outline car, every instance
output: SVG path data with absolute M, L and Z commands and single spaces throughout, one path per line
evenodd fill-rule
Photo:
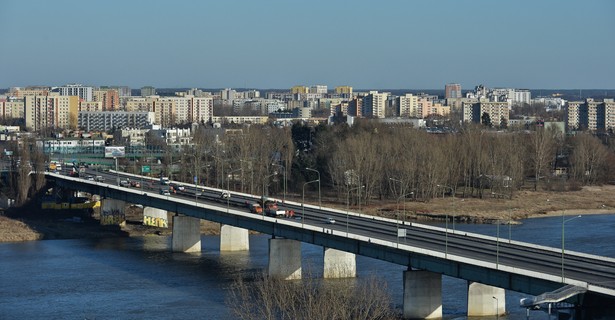
M 226 191 L 222 191 L 220 195 L 220 198 L 225 199 L 227 199 L 231 197 L 231 196 L 230 192 Z
M 130 184 L 130 186 L 136 188 L 140 188 L 141 186 L 140 182 L 136 181 L 131 181 Z
M 103 182 L 105 181 L 104 177 L 100 176 L 96 176 L 95 179 L 95 181 L 99 182 Z
M 89 181 L 94 181 L 94 179 L 95 181 L 94 176 L 89 175 L 84 178 Z
M 125 180 L 121 180 L 120 182 L 120 186 L 125 187 L 130 187 L 130 185 L 129 181 Z
M 334 224 L 336 223 L 335 219 L 331 218 L 332 217 L 327 217 L 325 220 L 326 223 L 329 224 Z
M 185 187 L 182 185 L 178 185 L 177 187 L 176 185 L 176 190 L 181 191 L 181 192 L 185 191 Z
M 165 190 L 167 189 L 163 190 L 160 190 L 160 194 L 163 195 L 167 196 L 171 195 L 169 190 Z

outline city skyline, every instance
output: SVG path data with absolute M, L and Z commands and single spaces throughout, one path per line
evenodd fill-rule
M 284 1 L 243 1 L 227 2 L 105 1 L 104 6 L 68 0 L 50 2 L 36 0 L 14 1 L 4 1 L 0 16 L 0 38 L 4 43 L 0 68 L 0 87 L 81 83 L 88 85 L 124 85 L 134 88 L 150 85 L 161 88 L 288 88 L 293 86 L 324 84 L 330 88 L 347 85 L 357 88 L 390 89 L 441 89 L 447 83 L 459 83 L 465 91 L 481 83 L 493 87 L 507 87 L 545 89 L 615 89 L 615 66 L 611 56 L 614 49 L 615 22 L 609 15 L 615 11 L 615 2 L 606 0 L 586 2 L 545 0 L 538 3 L 527 0 L 502 2 L 482 1 L 465 2 L 447 1 L 420 2 L 394 1 L 378 4 L 366 1 L 342 2 L 312 1 L 309 5 Z

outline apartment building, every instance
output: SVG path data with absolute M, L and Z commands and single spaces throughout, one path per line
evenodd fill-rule
M 32 87 L 28 87 L 24 88 L 20 87 L 11 87 L 9 91 L 9 96 L 13 97 L 22 98 L 26 96 L 43 95 L 47 95 L 51 92 L 51 88 L 47 87 L 34 86 Z
M 156 88 L 155 88 L 151 86 L 145 86 L 140 89 L 141 96 L 144 97 L 152 96 L 156 95 Z
M 113 111 L 98 111 L 94 112 L 86 111 L 78 112 L 78 126 L 86 131 L 109 131 L 114 129 L 129 128 L 144 128 L 152 125 L 155 120 L 155 114 L 152 112 L 135 112 Z
M 24 100 L 24 116 L 26 126 L 36 131 L 48 128 L 74 129 L 77 125 L 79 102 L 80 97 L 76 96 L 63 96 L 53 93 L 49 95 L 33 96 L 26 96 Z
M 603 101 L 599 101 L 589 98 L 584 101 L 572 101 L 567 103 L 566 110 L 566 117 L 565 121 L 567 130 L 586 130 L 595 132 L 612 130 L 615 129 L 615 99 L 604 99 Z
M 388 94 L 386 93 L 380 93 L 377 91 L 370 91 L 369 94 L 363 97 L 363 112 L 362 112 L 364 116 L 370 116 L 374 118 L 384 118 L 385 116 L 386 105 Z
M 327 94 L 328 92 L 328 87 L 325 85 L 314 85 L 309 88 L 309 93 L 313 93 L 323 95 L 323 96 Z
M 78 111 L 80 112 L 84 111 L 91 112 L 100 112 L 104 111 L 103 108 L 103 103 L 99 101 L 80 101 Z
M 398 97 L 397 106 L 397 114 L 401 117 L 412 117 L 416 118 L 420 116 L 418 116 L 418 100 L 416 95 L 410 94 L 406 94 Z
M 85 101 L 93 101 L 93 87 L 89 87 L 78 84 L 70 84 L 65 86 L 58 88 L 60 96 L 77 96 Z
M 92 94 L 92 101 L 101 102 L 102 110 L 105 111 L 112 111 L 120 109 L 120 96 L 118 91 L 114 89 L 106 89 L 104 90 L 94 90 Z
M 462 107 L 463 109 L 463 121 L 468 122 L 481 123 L 483 114 L 488 114 L 493 126 L 499 126 L 504 123 L 508 123 L 510 114 L 510 111 L 507 102 L 497 102 L 487 101 L 487 99 L 483 99 L 476 103 L 464 103 Z
M 24 98 L 8 98 L 10 99 L 0 100 L 0 119 L 7 119 L 24 118 Z
M 450 83 L 445 85 L 445 99 L 460 98 L 462 98 L 462 92 L 461 85 L 456 83 Z

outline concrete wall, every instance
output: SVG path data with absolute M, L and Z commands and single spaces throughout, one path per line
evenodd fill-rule
M 470 282 L 468 286 L 468 316 L 487 316 L 502 315 L 506 313 L 505 291 L 504 289 L 486 285 L 475 282 Z
M 403 317 L 411 319 L 430 319 L 442 317 L 442 275 L 426 271 L 413 271 L 409 270 L 404 272 L 404 288 L 403 311 Z
M 343 278 L 356 277 L 356 256 L 355 254 L 342 251 L 330 248 L 324 248 L 323 277 L 326 278 Z

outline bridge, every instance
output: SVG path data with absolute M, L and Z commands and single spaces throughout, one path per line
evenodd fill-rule
M 551 303 L 555 300 L 544 299 L 545 294 L 567 288 L 565 292 L 576 292 L 559 299 L 576 306 L 575 319 L 594 319 L 604 315 L 615 314 L 615 259 L 532 244 L 426 225 L 366 215 L 347 211 L 288 201 L 281 204 L 282 209 L 293 210 L 297 213 L 293 219 L 249 213 L 244 203 L 259 200 L 259 196 L 234 192 L 227 198 L 221 198 L 222 190 L 181 183 L 186 189 L 178 195 L 163 195 L 158 193 L 160 186 L 158 180 L 119 172 L 101 173 L 110 184 L 46 172 L 46 177 L 60 187 L 99 195 L 105 199 L 142 205 L 146 208 L 174 212 L 172 246 L 174 251 L 200 251 L 199 220 L 203 219 L 221 224 L 221 250 L 249 250 L 248 229 L 273 236 L 269 241 L 269 274 L 287 279 L 301 279 L 301 242 L 324 246 L 324 277 L 356 277 L 355 254 L 406 266 L 403 276 L 404 286 L 403 314 L 405 318 L 422 319 L 442 317 L 442 274 L 468 281 L 468 316 L 501 315 L 505 313 L 505 290 L 511 290 L 539 297 L 532 302 L 524 301 L 524 307 L 535 308 L 541 303 Z M 140 188 L 119 187 L 115 182 L 117 178 L 147 181 Z

